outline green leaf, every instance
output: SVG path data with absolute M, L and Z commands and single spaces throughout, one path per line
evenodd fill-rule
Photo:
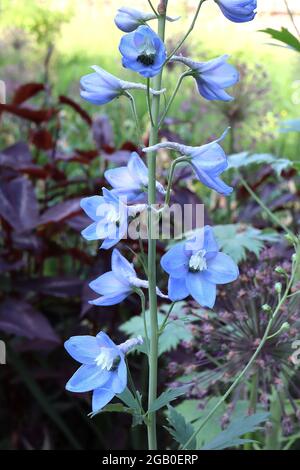
M 250 416 L 246 416 L 233 420 L 225 430 L 220 433 L 213 439 L 202 447 L 201 450 L 220 450 L 231 447 L 237 446 L 243 444 L 247 442 L 254 442 L 249 439 L 240 439 L 243 435 L 254 432 L 258 429 L 259 424 L 267 420 L 269 416 L 269 413 L 264 413 L 260 412 Z
M 293 162 L 287 159 L 279 158 L 271 154 L 250 154 L 246 152 L 241 152 L 243 153 L 233 154 L 228 157 L 228 169 L 237 169 L 248 166 L 252 165 L 256 165 L 267 164 L 271 166 L 278 176 L 280 176 L 283 170 L 293 166 Z
M 218 225 L 213 227 L 214 233 L 218 241 L 221 250 L 233 258 L 238 263 L 246 259 L 247 255 L 247 251 L 254 253 L 258 257 L 266 242 L 273 243 L 280 241 L 280 237 L 275 231 L 263 231 L 250 226 L 239 224 L 229 224 L 227 225 Z
M 135 426 L 142 423 L 144 420 L 144 415 L 143 411 L 141 407 L 141 401 L 142 397 L 138 391 L 136 392 L 139 399 L 135 398 L 131 391 L 127 387 L 122 393 L 117 395 L 117 399 L 118 398 L 126 405 L 127 405 L 129 411 L 133 416 L 133 421 L 132 425 Z
M 161 394 L 152 404 L 148 411 L 151 412 L 156 411 L 167 405 L 167 404 L 176 399 L 176 398 L 185 394 L 189 387 L 185 386 L 174 389 L 169 389 Z
M 131 408 L 124 407 L 124 405 L 120 403 L 114 403 L 112 404 L 106 405 L 104 408 L 98 411 L 90 413 L 88 416 L 92 418 L 100 413 L 107 412 L 122 412 L 129 413 L 133 412 L 129 409 Z
M 279 41 L 287 46 L 287 47 L 292 49 L 298 52 L 300 52 L 300 41 L 287 29 L 283 27 L 282 26 L 281 30 L 277 30 L 272 28 L 268 28 L 260 31 L 268 34 L 274 39 Z
M 184 445 L 190 438 L 194 432 L 193 426 L 185 420 L 185 419 L 176 409 L 169 405 L 168 410 L 167 418 L 170 426 L 166 427 L 172 436 L 180 445 Z M 193 439 L 187 448 L 187 450 L 192 450 L 196 448 L 196 441 L 197 440 Z
M 181 341 L 190 341 L 192 338 L 192 333 L 187 329 L 186 324 L 188 320 L 189 324 L 192 319 L 188 319 L 182 308 L 184 302 L 177 302 L 174 307 L 172 313 L 176 315 L 177 319 L 175 320 L 169 320 L 162 333 L 159 338 L 159 355 L 177 348 L 177 347 Z M 138 335 L 144 336 L 144 324 L 141 316 L 135 316 L 120 326 L 120 330 L 130 337 L 135 337 Z M 163 305 L 158 313 L 158 326 L 160 327 L 165 319 L 165 315 L 169 309 L 169 305 Z M 150 315 L 148 310 L 145 314 L 148 333 L 150 330 Z M 143 345 L 136 349 L 146 353 L 146 351 Z

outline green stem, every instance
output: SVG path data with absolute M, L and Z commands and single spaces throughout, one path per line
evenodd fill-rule
M 137 111 L 134 98 L 127 90 L 125 93 L 125 94 L 129 99 L 130 101 L 132 113 L 135 121 L 136 127 L 137 138 L 139 143 L 143 142 L 142 141 L 142 136 L 139 121 L 137 113 Z
M 176 301 L 172 302 L 168 311 L 168 312 L 165 317 L 160 327 L 159 331 L 159 335 L 161 335 L 163 332 L 168 320 L 171 313 L 176 303 Z
M 192 22 L 187 32 L 183 38 L 179 42 L 174 49 L 167 58 L 165 63 L 169 62 L 173 55 L 175 55 L 180 48 L 183 44 L 189 35 L 190 35 L 194 28 L 200 11 L 201 7 L 205 0 L 200 0 Z
M 153 215 L 151 206 L 156 203 L 156 152 L 150 152 L 147 157 L 149 175 L 148 194 L 148 203 L 150 208 L 148 218 L 148 270 L 149 292 L 150 330 L 149 372 L 148 409 L 151 407 L 157 396 L 157 374 L 158 352 L 158 329 L 157 306 L 156 281 L 156 241 L 152 234 L 152 225 Z M 153 96 L 151 113 L 153 118 L 153 123 L 151 126 L 149 145 L 155 145 L 158 141 L 158 129 L 160 102 L 160 95 Z M 156 424 L 156 412 L 150 412 L 148 419 L 148 444 L 149 450 L 157 450 Z M 158 35 L 164 42 L 165 33 L 166 11 L 158 17 Z M 163 68 L 160 72 L 153 80 L 153 87 L 158 90 L 161 89 Z M 167 0 L 165 0 L 165 11 L 167 8 Z
M 165 198 L 165 205 L 169 205 L 171 194 L 172 183 L 175 169 L 177 164 L 184 162 L 190 163 L 186 157 L 179 157 L 172 162 L 169 174 L 168 181 Z
M 152 0 L 148 0 L 148 3 L 154 14 L 158 17 L 158 14 L 153 5 L 151 1 Z
M 153 119 L 151 105 L 150 88 L 150 80 L 151 79 L 147 78 L 147 93 L 146 98 L 147 96 L 147 106 L 149 115 L 152 128 L 155 126 Z
M 190 75 L 191 74 L 190 71 L 186 71 L 188 72 L 184 72 L 179 78 L 175 88 L 172 95 L 169 100 L 167 104 L 163 114 L 160 120 L 159 125 L 160 126 L 162 125 L 169 111 L 170 107 L 171 107 L 176 96 L 183 80 L 185 77 Z
M 276 224 L 282 228 L 286 233 L 290 235 L 294 238 L 294 234 L 283 224 L 277 216 L 273 214 L 259 197 L 251 188 L 243 177 L 240 172 L 238 172 L 241 182 L 245 188 L 253 198 L 259 205 L 268 215 L 271 220 Z
M 188 445 L 192 442 L 214 414 L 217 410 L 226 400 L 231 393 L 251 368 L 263 347 L 268 339 L 269 334 L 273 324 L 279 312 L 286 300 L 289 292 L 293 284 L 295 275 L 297 271 L 300 261 L 300 257 L 297 256 L 296 262 L 294 263 L 293 270 L 290 280 L 286 288 L 285 292 L 277 306 L 269 321 L 262 339 L 258 347 L 252 356 L 248 363 L 241 372 L 236 378 L 232 384 L 221 398 L 196 430 L 183 446 L 182 449 L 186 449 Z

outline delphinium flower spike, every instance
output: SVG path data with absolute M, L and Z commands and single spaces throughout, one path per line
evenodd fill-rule
M 187 161 L 193 168 L 197 177 L 201 183 L 223 195 L 227 196 L 232 193 L 233 188 L 224 183 L 220 178 L 220 174 L 228 168 L 228 162 L 227 157 L 223 149 L 219 144 L 220 141 L 224 139 L 228 132 L 228 128 L 220 138 L 210 143 L 197 147 L 188 146 L 174 142 L 163 142 L 154 146 L 142 149 L 145 153 L 164 148 L 166 148 L 174 150 L 186 157 Z
M 93 391 L 92 404 L 92 409 L 94 413 L 101 410 L 106 404 L 110 402 L 115 395 L 123 392 L 127 385 L 127 369 L 125 361 L 125 355 L 137 346 L 143 344 L 142 337 L 133 338 L 128 340 L 124 343 L 117 345 L 103 332 L 99 332 L 96 337 L 92 336 L 75 336 L 68 339 L 65 343 L 65 348 L 72 357 L 82 365 L 73 375 L 66 385 L 68 391 L 80 393 Z

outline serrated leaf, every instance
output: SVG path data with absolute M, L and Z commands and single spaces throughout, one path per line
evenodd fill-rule
M 254 432 L 258 429 L 259 424 L 267 420 L 269 413 L 263 413 L 259 412 L 261 413 L 256 413 L 250 416 L 246 416 L 233 420 L 226 429 L 217 435 L 214 439 L 203 446 L 201 450 L 221 450 L 227 448 L 236 446 L 242 444 L 246 442 L 254 442 L 248 439 L 240 439 L 243 435 Z
M 118 412 L 131 413 L 133 412 L 129 409 L 131 408 L 124 407 L 124 405 L 120 403 L 112 403 L 114 404 L 109 404 L 104 407 L 104 408 L 100 410 L 89 414 L 88 416 L 92 418 L 97 415 L 101 413 L 108 412 Z
M 241 152 L 243 153 L 233 154 L 228 157 L 228 165 L 229 163 L 228 169 L 234 168 L 238 169 L 244 167 L 252 165 L 256 165 L 267 164 L 271 166 L 279 177 L 281 175 L 282 171 L 288 168 L 293 166 L 293 162 L 287 159 L 277 157 L 271 154 L 250 154 L 246 152 Z
M 221 250 L 233 258 L 236 263 L 238 263 L 246 259 L 247 251 L 254 253 L 258 257 L 266 242 L 273 243 L 280 241 L 280 237 L 275 231 L 263 231 L 250 226 L 239 224 L 229 224 L 227 225 L 218 225 L 213 227 L 213 229 Z
M 186 313 L 182 314 L 182 302 L 178 302 L 175 306 L 172 312 L 176 314 L 177 319 L 168 322 L 159 338 L 159 355 L 177 348 L 177 347 L 181 341 L 190 341 L 192 338 L 192 334 L 186 327 Z M 120 326 L 120 330 L 130 337 L 135 337 L 139 335 L 144 336 L 144 324 L 141 316 L 135 316 Z M 158 326 L 160 327 L 164 321 L 166 315 L 160 312 L 167 312 L 169 305 L 161 307 L 158 313 Z M 150 331 L 150 316 L 149 311 L 146 311 L 145 315 L 148 332 Z M 143 345 L 136 349 L 146 353 L 144 346 Z
M 180 445 L 184 445 L 190 438 L 194 434 L 194 429 L 192 425 L 185 420 L 185 419 L 176 409 L 169 405 L 168 410 L 167 418 L 170 425 L 166 428 L 172 436 Z M 194 450 L 196 447 L 196 441 L 197 440 L 193 439 L 187 448 L 187 450 Z
M 122 393 L 117 395 L 117 399 L 118 398 L 128 407 L 129 411 L 133 416 L 133 420 L 132 425 L 135 426 L 142 423 L 144 419 L 143 412 L 140 405 L 142 397 L 138 391 L 136 392 L 139 399 L 135 398 L 131 391 L 127 387 Z
M 184 395 L 188 389 L 189 388 L 185 386 L 174 389 L 170 389 L 164 392 L 154 401 L 152 405 L 149 409 L 148 411 L 151 412 L 156 411 L 167 405 L 172 401 L 179 397 L 180 396 Z

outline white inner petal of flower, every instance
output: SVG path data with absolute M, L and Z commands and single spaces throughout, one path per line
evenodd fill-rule
M 107 214 L 107 221 L 110 223 L 116 224 L 117 223 L 120 221 L 120 215 L 116 208 L 112 206 Z
M 104 370 L 105 369 L 109 371 L 113 366 L 114 361 L 116 357 L 116 353 L 113 349 L 107 348 L 101 348 L 101 352 L 100 353 L 95 359 L 96 364 Z
M 203 249 L 192 255 L 189 261 L 189 270 L 192 272 L 196 272 L 203 271 L 207 269 L 207 264 L 205 256 L 206 255 L 206 251 L 207 250 Z

